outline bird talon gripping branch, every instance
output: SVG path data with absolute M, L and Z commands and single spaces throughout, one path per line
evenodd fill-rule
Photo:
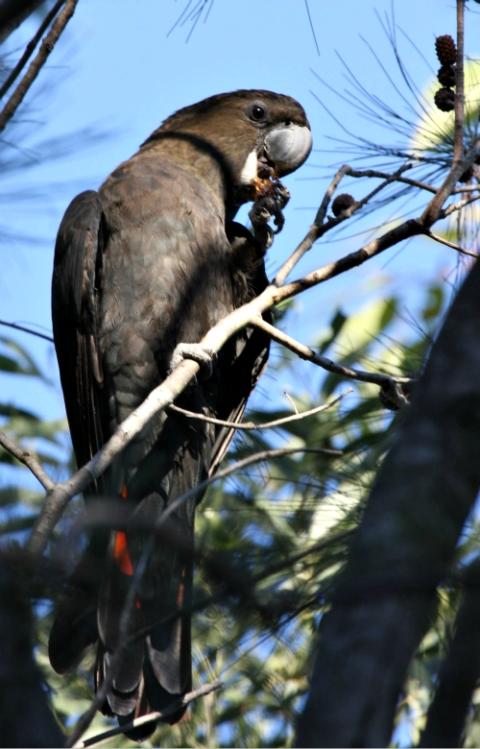
M 137 153 L 114 171 L 97 191 L 82 192 L 69 205 L 58 232 L 53 277 L 53 329 L 68 419 L 78 466 L 83 465 L 95 454 L 125 418 L 165 379 L 171 367 L 188 356 L 215 371 L 210 379 L 199 377 L 182 393 L 182 407 L 227 421 L 240 420 L 249 394 L 268 358 L 268 344 L 263 333 L 239 334 L 226 344 L 217 359 L 198 343 L 215 323 L 262 292 L 267 283 L 262 251 L 272 240 L 271 218 L 280 230 L 288 194 L 277 179 L 301 166 L 311 150 L 311 134 L 304 110 L 294 99 L 264 90 L 242 90 L 209 98 L 172 114 L 142 145 Z M 135 462 L 128 448 L 89 492 L 114 499 L 128 494 L 137 528 L 127 535 L 116 532 L 113 516 L 111 534 L 95 531 L 56 609 L 48 648 L 52 665 L 60 674 L 76 666 L 88 645 L 96 644 L 95 686 L 106 694 L 101 710 L 123 721 L 176 704 L 191 688 L 190 618 L 192 594 L 194 513 L 201 494 L 190 498 L 170 513 L 168 538 L 151 535 L 164 509 L 216 468 L 218 457 L 224 454 L 234 431 L 215 426 L 205 431 L 172 416 L 156 418 L 135 440 Z M 250 242 L 240 230 L 236 242 L 229 236 L 238 207 L 251 200 L 255 243 Z M 123 615 L 130 588 L 132 571 L 144 570 L 136 582 L 135 599 L 127 624 Z M 156 723 L 149 723 L 128 733 L 139 741 L 153 732 Z M 180 720 L 186 708 L 180 707 L 164 719 L 172 724 Z M 234 245 L 245 246 L 245 253 L 235 252 Z
M 183 361 L 187 359 L 193 360 L 206 370 L 208 376 L 212 375 L 214 366 L 217 356 L 216 352 L 197 343 L 179 343 L 174 350 L 172 356 L 170 364 L 170 370 L 172 371 Z

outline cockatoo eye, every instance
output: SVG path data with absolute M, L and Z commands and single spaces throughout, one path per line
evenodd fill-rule
M 263 122 L 266 118 L 266 108 L 259 104 L 252 104 L 250 111 L 250 117 L 253 121 L 258 122 Z

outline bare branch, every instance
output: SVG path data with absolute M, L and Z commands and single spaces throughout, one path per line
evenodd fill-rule
M 0 132 L 4 129 L 9 121 L 15 113 L 44 64 L 74 12 L 77 4 L 77 0 L 66 0 L 64 8 L 58 16 L 51 29 L 42 41 L 40 48 L 25 74 L 0 113 Z
M 473 164 L 478 153 L 478 149 L 480 144 L 480 139 L 477 138 L 473 144 L 465 158 L 457 162 L 453 162 L 452 166 L 443 183 L 439 188 L 437 193 L 427 206 L 419 220 L 426 228 L 430 228 L 439 218 L 449 215 L 453 210 L 451 205 L 442 210 L 442 206 L 455 188 L 457 182 L 467 168 Z
M 325 193 L 314 220 L 314 225 L 320 226 L 324 223 L 325 217 L 332 197 L 338 186 L 345 175 L 351 172 L 349 165 L 344 165 L 338 169 L 338 170 L 331 181 Z
M 307 233 L 295 250 L 283 264 L 275 276 L 274 283 L 279 286 L 284 282 L 286 278 L 306 253 L 309 251 L 320 236 L 320 227 L 314 223 L 309 229 Z
M 440 235 L 434 233 L 429 231 L 426 235 L 435 241 L 448 247 L 464 255 L 477 259 L 479 257 L 478 253 L 472 252 L 464 248 L 459 245 L 448 240 Z
M 25 66 L 43 35 L 60 9 L 64 4 L 66 0 L 58 0 L 52 8 L 43 21 L 35 34 L 25 48 L 23 53 L 15 66 L 11 71 L 3 83 L 0 88 L 0 98 L 2 98 L 17 78 Z
M 436 194 L 437 188 L 433 185 L 410 178 L 404 177 L 398 174 L 393 174 L 379 170 L 372 169 L 360 170 L 351 168 L 347 174 L 353 178 L 376 178 L 398 182 L 407 185 Z M 414 164 L 409 164 L 407 168 L 411 168 Z
M 402 384 L 410 384 L 413 378 L 391 376 L 381 373 L 372 373 L 341 365 L 328 358 L 317 353 L 308 346 L 299 342 L 261 318 L 256 318 L 253 322 L 253 324 L 264 331 L 274 340 L 280 343 L 303 359 L 313 363 L 328 371 L 343 377 L 360 381 L 367 382 L 383 387 L 390 387 Z
M 478 192 L 480 192 L 480 183 L 475 183 L 477 184 L 463 184 L 460 186 L 452 190 L 452 194 Z
M 336 405 L 344 396 L 343 395 L 335 398 L 327 403 L 302 412 L 297 413 L 270 421 L 262 423 L 246 422 L 237 423 L 209 417 L 199 413 L 188 410 L 172 404 L 168 409 L 182 414 L 189 418 L 205 422 L 240 430 L 260 430 L 274 428 L 296 421 L 305 419 L 312 415 L 322 412 Z
M 163 526 L 170 515 L 174 513 L 182 503 L 204 491 L 211 484 L 221 479 L 224 479 L 236 472 L 244 469 L 256 463 L 262 462 L 289 455 L 301 453 L 307 454 L 310 453 L 334 458 L 343 456 L 343 450 L 323 448 L 303 448 L 279 448 L 260 451 L 237 461 L 219 471 L 209 478 L 199 483 L 167 505 L 155 526 L 155 530 Z
M 467 206 L 478 201 L 480 197 L 480 195 L 471 195 L 470 197 L 466 197 L 456 203 L 451 203 L 440 212 L 440 218 L 445 218 L 454 213 L 463 210 Z
M 53 343 L 53 338 L 46 334 L 41 333 L 30 328 L 19 324 L 3 320 L 0 319 L 0 326 L 2 326 L 21 331 L 40 338 L 52 343 Z
M 52 490 L 55 486 L 55 484 L 44 470 L 38 459 L 32 451 L 22 448 L 11 439 L 2 431 L 0 431 L 0 445 L 8 452 L 12 455 L 19 461 L 27 467 L 44 488 L 48 491 Z
M 98 452 L 82 467 L 66 481 L 57 485 L 47 496 L 41 512 L 35 525 L 28 543 L 28 548 L 31 553 L 41 553 L 48 542 L 49 536 L 62 514 L 70 498 L 81 492 L 94 480 L 100 477 L 113 460 L 145 425 L 153 415 L 172 403 L 198 372 L 200 368 L 199 364 L 190 360 L 184 360 L 165 381 L 155 388 L 140 406 L 130 414 Z
M 277 288 L 273 294 L 273 304 L 277 304 L 300 293 L 305 290 L 313 287 L 364 263 L 389 248 L 404 240 L 424 233 L 424 227 L 418 219 L 408 219 L 407 221 L 365 244 L 360 249 L 315 270 L 301 278 Z
M 386 174 L 385 180 L 359 200 L 354 202 L 349 208 L 344 210 L 339 216 L 331 217 L 324 221 L 325 216 L 332 194 L 343 177 L 350 174 L 352 170 L 349 165 L 344 165 L 338 170 L 326 191 L 312 225 L 304 238 L 278 271 L 273 282 L 276 286 L 281 286 L 296 265 L 311 248 L 316 241 L 329 231 L 348 219 L 366 205 L 376 195 L 390 184 L 396 180 L 398 176 L 411 165 L 402 165 L 394 174 Z
M 223 685 L 221 681 L 217 680 L 210 683 L 203 685 L 197 689 L 187 693 L 179 700 L 175 701 L 172 705 L 161 711 L 153 712 L 136 719 L 128 723 L 109 730 L 83 741 L 78 741 L 73 745 L 74 749 L 82 749 L 88 747 L 96 746 L 110 738 L 152 722 L 157 722 L 177 711 L 180 707 L 185 706 L 198 699 L 214 691 L 221 689 Z

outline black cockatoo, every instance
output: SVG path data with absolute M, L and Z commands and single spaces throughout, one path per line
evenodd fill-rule
M 212 97 L 174 113 L 142 145 L 139 151 L 110 175 L 97 192 L 86 191 L 75 198 L 66 211 L 57 236 L 53 276 L 53 330 L 71 436 L 78 466 L 89 460 L 124 419 L 168 373 L 180 344 L 195 344 L 216 322 L 266 288 L 264 255 L 270 239 L 266 221 L 273 216 L 278 226 L 285 197 L 278 178 L 300 167 L 311 150 L 311 131 L 303 108 L 291 97 L 261 90 L 242 90 Z M 137 436 L 89 493 L 117 500 L 124 520 L 109 530 L 96 530 L 56 607 L 49 647 L 51 664 L 61 674 L 79 661 L 87 645 L 99 642 L 94 679 L 99 689 L 123 637 L 121 653 L 113 662 L 115 672 L 102 709 L 126 722 L 137 716 L 169 706 L 191 688 L 190 608 L 195 498 L 181 504 L 171 516 L 164 534 L 150 542 L 146 559 L 141 555 L 164 508 L 214 471 L 232 436 L 232 430 L 185 418 L 171 410 L 158 416 Z M 268 344 L 262 332 L 242 333 L 228 343 L 176 404 L 227 421 L 238 421 L 268 356 Z M 143 559 L 126 632 L 119 632 L 122 613 L 138 560 Z M 253 233 L 232 220 L 240 205 L 253 200 Z M 184 712 L 181 708 L 167 719 L 175 723 Z M 125 523 L 125 509 L 132 519 L 131 531 Z

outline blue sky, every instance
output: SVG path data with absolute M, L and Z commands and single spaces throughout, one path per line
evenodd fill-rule
M 0 244 L 2 271 L 0 278 L 0 317 L 50 331 L 50 279 L 56 230 L 69 200 L 82 189 L 96 187 L 119 162 L 128 157 L 161 121 L 178 108 L 218 92 L 242 88 L 265 88 L 293 95 L 303 104 L 311 121 L 315 149 L 304 167 L 286 180 L 293 196 L 286 213 L 286 226 L 270 253 L 269 268 L 272 272 L 306 232 L 333 169 L 327 166 L 345 160 L 330 137 L 342 135 L 337 122 L 326 114 L 318 99 L 359 136 L 374 137 L 375 126 L 365 121 L 333 92 L 343 92 L 346 83 L 338 51 L 370 91 L 403 107 L 362 38 L 366 38 L 385 65 L 394 70 L 392 51 L 377 17 L 394 11 L 399 28 L 404 29 L 427 59 L 427 64 L 399 32 L 400 47 L 420 89 L 430 81 L 437 66 L 432 45 L 437 34 L 454 33 L 455 0 L 380 0 L 376 2 L 309 0 L 314 39 L 304 0 L 214 0 L 206 23 L 202 19 L 186 42 L 192 24 L 174 26 L 187 0 L 79 0 L 77 11 L 17 118 L 22 151 L 31 162 L 30 168 L 1 179 L 0 191 L 10 199 L 2 202 L 1 225 L 36 238 L 35 242 L 20 240 Z M 393 290 L 404 293 L 405 310 L 415 306 L 417 293 L 425 279 L 447 275 L 457 260 L 451 252 L 420 241 L 349 274 L 298 299 L 291 318 L 296 337 L 313 343 L 340 303 L 347 312 Z M 8 376 L 1 376 L 2 400 L 36 408 L 41 414 L 59 418 L 64 413 L 60 389 L 49 390 Z M 299 270 L 307 270 L 360 246 L 353 228 L 343 240 L 316 246 Z M 79 134 L 63 159 L 41 162 L 41 141 L 78 133 L 85 129 L 103 133 L 103 138 L 95 143 Z M 53 347 L 21 334 L 11 334 L 30 348 L 54 380 L 57 376 Z M 34 25 L 24 26 L 8 43 L 12 53 L 33 33 Z M 478 27 L 478 13 L 468 19 L 467 48 L 471 55 L 478 51 L 472 46 Z M 326 79 L 333 91 L 321 85 L 314 73 Z M 387 142 L 393 135 L 382 131 L 380 139 Z M 361 194 L 356 184 L 352 192 Z

